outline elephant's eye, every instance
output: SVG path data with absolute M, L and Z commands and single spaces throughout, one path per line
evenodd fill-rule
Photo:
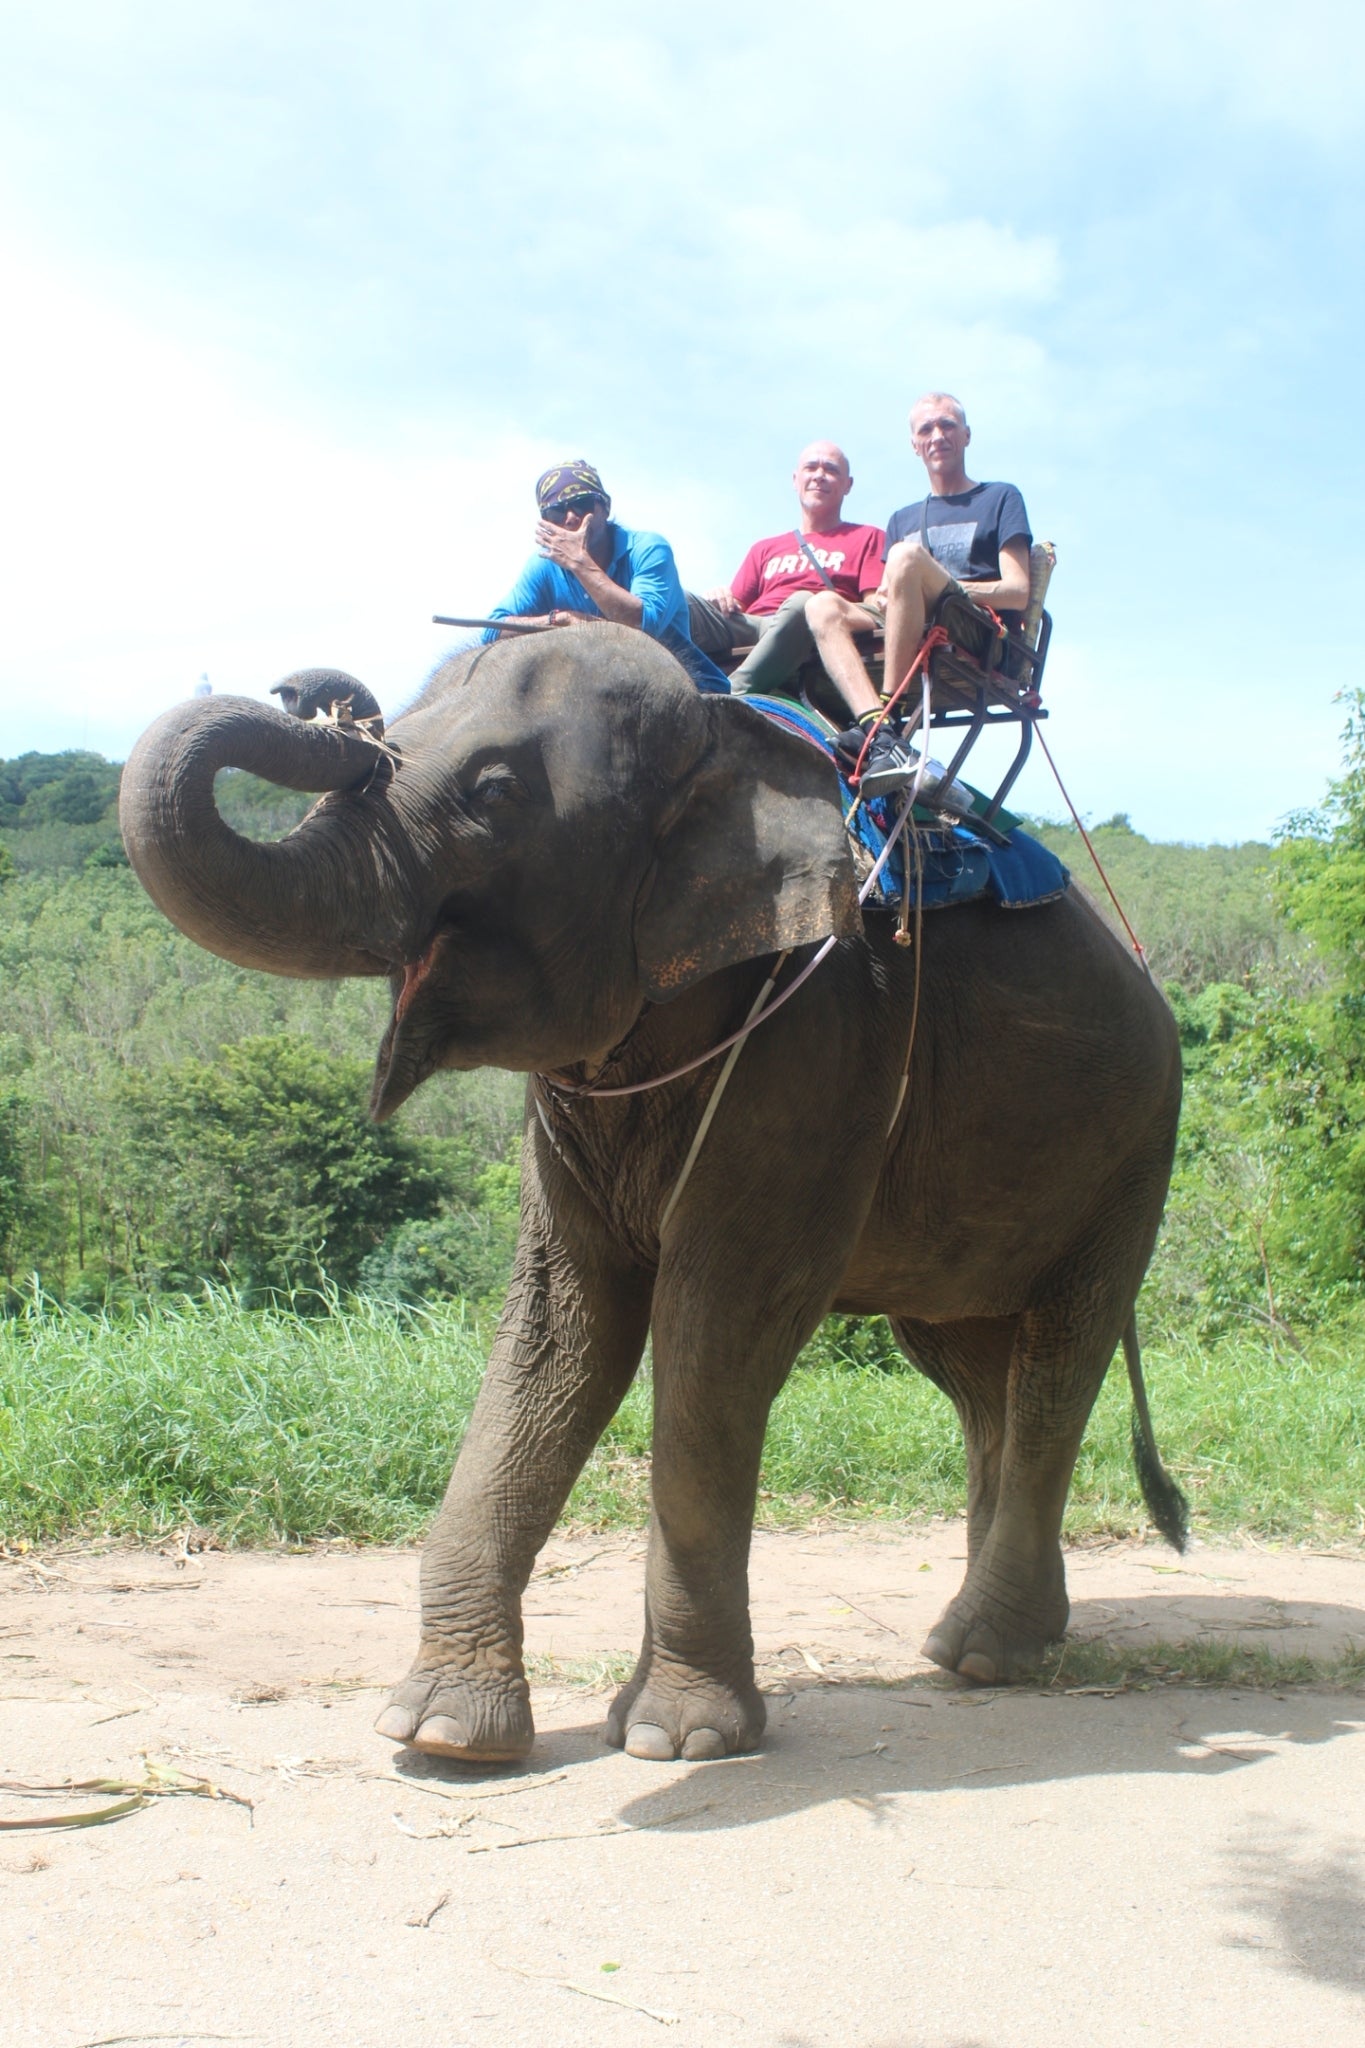
M 484 768 L 478 774 L 471 793 L 472 801 L 483 807 L 526 801 L 530 794 L 521 778 L 506 765 L 493 765 Z

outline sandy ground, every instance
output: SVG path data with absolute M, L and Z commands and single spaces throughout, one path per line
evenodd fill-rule
M 1353 2044 L 1365 2035 L 1365 1697 L 1158 1689 L 1109 1696 L 976 1692 L 931 1675 L 916 1646 L 963 1570 L 960 1526 L 760 1537 L 754 1550 L 754 1623 L 771 1724 L 761 1756 L 713 1764 L 648 1765 L 602 1746 L 603 1696 L 578 1682 L 634 1649 L 641 1621 L 642 1546 L 635 1538 L 554 1542 L 527 1598 L 539 1742 L 530 1766 L 478 1774 L 396 1752 L 369 1732 L 385 1685 L 404 1670 L 416 1636 L 416 1554 L 52 1554 L 0 1564 L 0 1776 L 28 1781 L 143 1777 L 150 1761 L 251 1801 L 168 1796 L 104 1827 L 55 1833 L 0 1832 L 0 2036 L 5 2048 L 225 2040 L 317 2048 L 571 2048 L 673 2040 L 682 2048 L 997 2048 Z M 1072 1553 L 1073 1631 L 1138 1642 L 1216 1637 L 1326 1655 L 1365 1638 L 1365 1560 L 1319 1554 L 1112 1547 Z M 0 1792 L 0 1819 L 110 1802 Z

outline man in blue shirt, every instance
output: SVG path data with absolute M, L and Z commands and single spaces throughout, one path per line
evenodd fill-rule
M 669 545 L 656 533 L 626 528 L 610 520 L 611 501 L 595 468 L 582 459 L 557 465 L 540 476 L 535 489 L 540 516 L 535 536 L 537 555 L 528 562 L 505 601 L 490 608 L 489 616 L 567 627 L 602 618 L 637 628 L 655 638 L 675 656 L 702 692 L 728 693 L 730 685 L 723 672 L 695 646 L 690 635 L 687 604 Z
M 828 592 L 812 597 L 804 614 L 824 664 L 850 706 L 864 737 L 880 715 L 879 701 L 853 637 L 868 628 L 868 608 L 880 613 L 885 623 L 885 688 L 890 693 L 904 678 L 946 596 L 954 590 L 1014 625 L 1029 603 L 1031 534 L 1023 499 L 1013 484 L 972 481 L 965 466 L 971 434 L 961 402 L 949 394 L 932 391 L 917 401 L 910 415 L 911 441 L 927 472 L 929 491 L 923 499 L 894 513 L 888 523 L 884 577 L 876 596 L 856 606 Z M 882 726 L 869 751 L 861 781 L 865 794 L 876 795 L 909 781 L 916 763 L 894 732 Z M 984 612 L 980 616 L 986 646 L 994 629 Z M 861 736 L 851 728 L 845 737 L 851 749 Z

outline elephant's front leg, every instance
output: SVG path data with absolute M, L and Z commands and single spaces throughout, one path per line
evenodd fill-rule
M 588 1456 L 624 1395 L 641 1357 L 648 1324 L 651 1277 L 621 1259 L 573 1188 L 556 1187 L 553 1219 L 528 1142 L 520 1239 L 515 1271 L 479 1397 L 441 1509 L 424 1546 L 421 1573 L 422 1634 L 417 1660 L 376 1723 L 379 1733 L 427 1752 L 474 1761 L 513 1761 L 529 1752 L 534 1732 L 522 1659 L 521 1599 L 536 1558 Z
M 653 1328 L 654 1418 L 652 1476 L 653 1506 L 647 1572 L 645 1639 L 634 1676 L 615 1698 L 608 1718 L 608 1740 L 633 1756 L 661 1760 L 714 1758 L 755 1748 L 762 1735 L 767 1714 L 754 1680 L 747 1566 L 763 1440 L 770 1406 L 797 1352 L 825 1312 L 825 1295 L 794 1308 L 752 1270 L 742 1292 L 719 1285 L 707 1301 L 659 1279 Z

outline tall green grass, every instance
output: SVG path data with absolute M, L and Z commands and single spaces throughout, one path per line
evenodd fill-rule
M 79 1532 L 149 1537 L 191 1523 L 231 1541 L 402 1540 L 418 1536 L 439 1500 L 481 1377 L 488 1333 L 458 1304 L 407 1312 L 364 1301 L 302 1317 L 280 1310 L 245 1310 L 222 1297 L 160 1305 L 125 1319 L 93 1318 L 41 1304 L 0 1325 L 0 1540 L 47 1540 Z M 1356 1329 L 1314 1339 L 1303 1356 L 1247 1335 L 1202 1349 L 1192 1341 L 1154 1345 L 1148 1353 L 1149 1380 L 1163 1452 L 1194 1500 L 1196 1524 L 1209 1533 L 1240 1529 L 1283 1538 L 1365 1536 L 1365 1334 Z M 824 1514 L 925 1516 L 961 1512 L 965 1485 L 959 1428 L 948 1402 L 918 1375 L 852 1364 L 823 1335 L 806 1354 L 772 1413 L 759 1514 L 770 1527 L 796 1524 Z M 1129 1459 L 1127 1384 L 1120 1366 L 1110 1373 L 1081 1453 L 1067 1517 L 1072 1535 L 1139 1530 L 1145 1522 Z M 580 1479 L 567 1518 L 586 1527 L 634 1526 L 646 1513 L 650 1422 L 648 1374 L 641 1375 Z

